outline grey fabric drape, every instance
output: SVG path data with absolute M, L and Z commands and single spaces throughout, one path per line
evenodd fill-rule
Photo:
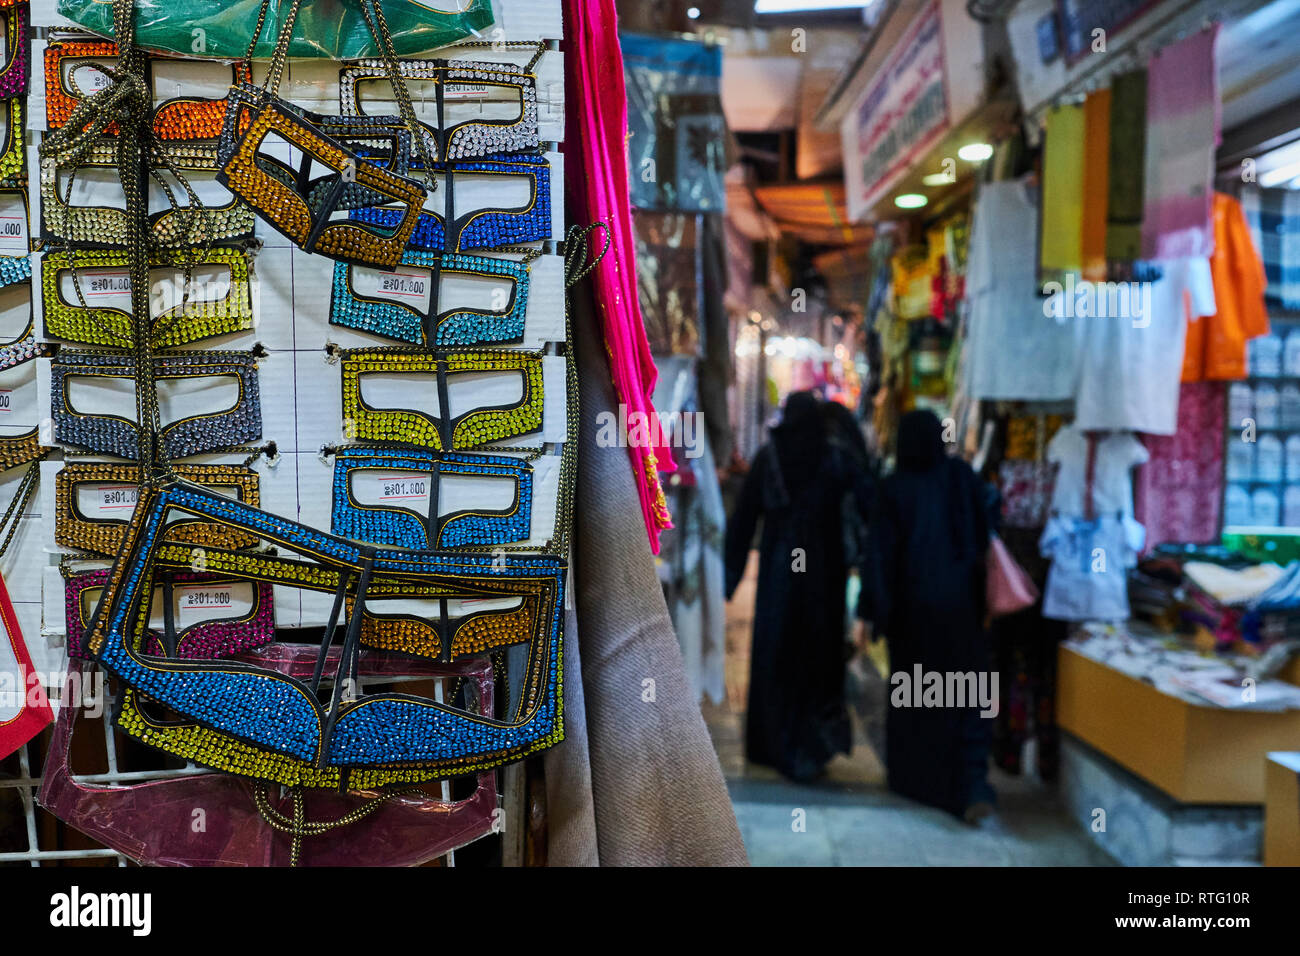
M 581 401 L 575 549 L 577 640 L 570 630 L 565 653 L 565 741 L 545 754 L 549 833 L 548 860 L 551 865 L 745 865 L 745 851 L 711 740 L 688 682 L 646 541 L 637 492 L 626 448 L 600 448 L 595 441 L 601 413 L 618 415 L 605 351 L 588 289 L 581 283 L 571 292 L 573 332 L 578 361 Z

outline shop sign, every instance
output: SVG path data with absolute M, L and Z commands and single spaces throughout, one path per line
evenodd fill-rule
M 946 91 L 940 6 L 935 0 L 915 18 L 852 112 L 847 115 L 842 133 L 845 151 L 847 188 L 851 218 L 858 220 L 894 185 L 897 179 L 950 128 L 949 107 Z

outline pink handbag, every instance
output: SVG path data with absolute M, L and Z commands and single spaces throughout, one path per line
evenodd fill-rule
M 1039 592 L 1033 582 L 1011 555 L 1001 538 L 995 535 L 990 540 L 987 558 L 986 602 L 989 614 L 995 617 L 1011 614 L 1032 606 L 1038 598 Z

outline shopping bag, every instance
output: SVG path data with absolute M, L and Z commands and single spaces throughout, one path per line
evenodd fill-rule
M 993 617 L 1011 614 L 1033 605 L 1038 597 L 1038 591 L 1028 575 L 1013 558 L 1003 541 L 995 535 L 991 538 L 987 556 L 987 573 L 986 596 L 988 612 Z

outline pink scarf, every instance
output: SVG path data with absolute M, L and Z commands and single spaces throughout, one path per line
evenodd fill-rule
M 1147 121 L 1143 225 L 1143 253 L 1146 258 L 1163 260 L 1193 257 L 1208 257 L 1213 251 L 1212 187 L 1216 149 L 1220 141 L 1221 110 L 1217 79 L 1216 43 L 1220 26 L 1211 27 L 1154 54 L 1148 68 L 1147 95 Z
M 628 429 L 634 436 L 650 434 L 649 441 L 627 441 L 652 551 L 658 554 L 660 531 L 673 526 L 657 472 L 677 469 L 650 399 L 658 376 L 640 314 L 635 271 L 635 243 L 631 222 L 628 177 L 626 88 L 614 0 L 564 0 L 567 39 L 565 45 L 567 125 L 565 151 L 567 198 L 571 222 L 581 226 L 603 221 L 610 229 L 610 248 L 591 276 L 616 393 L 626 410 Z M 604 244 L 598 233 L 590 241 L 597 250 Z

